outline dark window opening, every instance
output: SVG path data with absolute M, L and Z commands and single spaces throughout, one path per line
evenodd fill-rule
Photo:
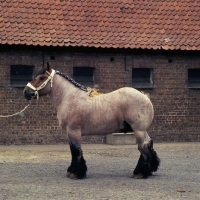
M 23 87 L 29 82 L 33 79 L 33 74 L 34 66 L 24 65 L 11 65 L 10 72 L 10 77 L 11 85 L 14 86 L 19 87 Z
M 188 86 L 191 87 L 200 87 L 200 69 L 188 69 Z
M 132 71 L 132 86 L 135 87 L 143 88 L 148 87 L 152 87 L 153 83 L 152 78 L 152 72 L 153 70 L 149 68 L 133 68 Z
M 94 87 L 94 68 L 90 67 L 74 67 L 73 70 L 73 77 L 75 80 L 76 81 L 81 84 L 86 86 L 93 87 Z

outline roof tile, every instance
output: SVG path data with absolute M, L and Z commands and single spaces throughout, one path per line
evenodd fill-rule
M 21 44 L 47 46 L 80 46 L 110 48 L 131 48 L 154 49 L 159 49 L 172 50 L 176 49 L 189 50 L 200 50 L 200 38 L 199 34 L 200 28 L 200 0 L 194 2 L 186 0 L 179 1 L 169 0 L 142 1 L 132 0 L 78 0 L 22 0 L 7 0 L 0 3 L 0 44 Z

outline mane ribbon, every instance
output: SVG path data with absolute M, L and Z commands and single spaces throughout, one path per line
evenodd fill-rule
M 46 81 L 43 82 L 40 86 L 36 88 L 29 82 L 26 86 L 34 90 L 35 94 L 35 95 L 37 98 L 38 101 L 39 97 L 38 91 L 42 89 L 46 86 L 49 81 L 50 81 L 51 85 L 52 88 L 53 86 L 53 77 L 55 73 L 55 70 L 52 69 L 51 75 L 50 73 L 46 71 L 47 74 L 49 75 Z

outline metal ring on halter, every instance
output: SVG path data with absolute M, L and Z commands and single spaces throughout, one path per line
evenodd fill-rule
M 52 71 L 50 75 L 49 72 L 46 71 L 47 74 L 49 75 L 46 81 L 36 88 L 37 87 L 35 87 L 29 82 L 26 86 L 32 89 L 33 91 L 34 89 L 34 94 L 36 97 L 38 101 L 39 97 L 38 91 L 42 89 L 46 86 L 49 81 L 50 81 L 51 85 L 52 88 L 53 86 L 53 77 L 55 74 L 55 70 L 52 69 Z

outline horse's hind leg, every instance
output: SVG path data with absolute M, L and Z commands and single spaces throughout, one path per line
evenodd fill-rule
M 160 160 L 157 155 L 153 148 L 153 142 L 149 136 L 146 131 L 134 131 L 138 145 L 138 150 L 139 150 L 141 154 L 136 167 L 134 171 L 133 172 L 133 176 L 136 178 L 146 178 L 151 175 L 153 174 L 151 173 L 157 171 L 157 170 L 160 163 Z

